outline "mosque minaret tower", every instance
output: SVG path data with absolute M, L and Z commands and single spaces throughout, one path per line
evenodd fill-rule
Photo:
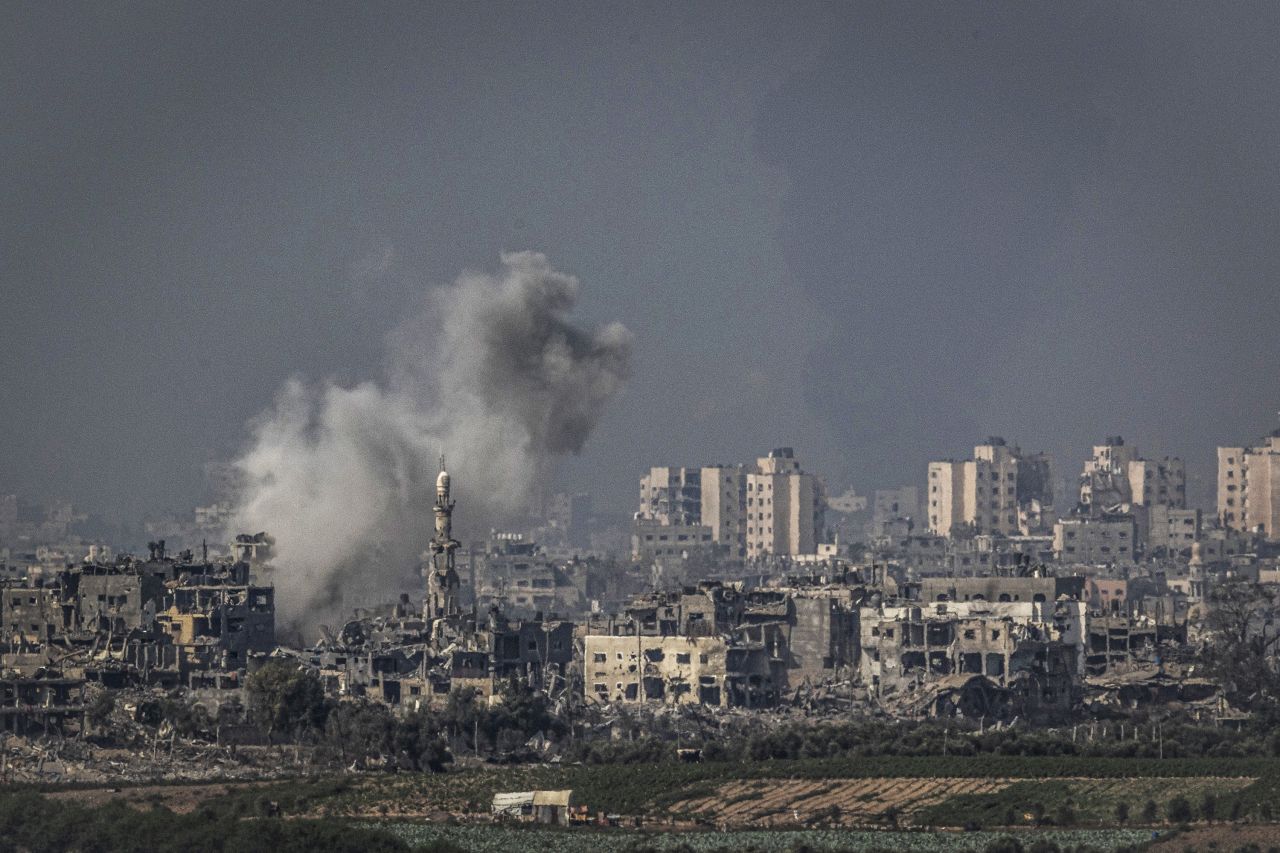
M 455 568 L 455 552 L 461 544 L 452 537 L 452 513 L 455 502 L 450 497 L 451 478 L 445 467 L 445 460 L 441 455 L 439 472 L 436 482 L 436 498 L 433 509 L 434 515 L 434 534 L 429 547 L 429 563 L 427 567 L 427 596 L 424 605 L 424 615 L 427 621 L 458 616 L 460 612 L 458 605 L 458 591 L 460 580 Z

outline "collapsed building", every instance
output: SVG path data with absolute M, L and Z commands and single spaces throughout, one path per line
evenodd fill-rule
M 178 682 L 192 688 L 238 686 L 239 675 L 247 665 L 251 654 L 267 652 L 275 648 L 274 587 L 251 584 L 248 563 L 235 563 L 219 567 L 214 571 L 189 571 L 167 586 L 154 622 L 168 641 L 160 644 L 159 667 L 176 674 Z
M 575 613 L 586 611 L 588 575 L 586 564 L 575 559 L 560 565 L 548 559 L 537 543 L 526 541 L 521 534 L 504 534 L 494 532 L 483 552 L 470 555 L 476 604 L 479 609 L 497 606 L 509 615 L 527 618 L 539 612 Z
M 704 583 L 677 591 L 652 593 L 635 599 L 620 616 L 598 616 L 585 625 L 583 640 L 584 697 L 590 704 L 627 703 L 696 704 L 724 707 L 763 708 L 852 682 L 857 661 L 857 608 L 873 594 L 856 578 L 842 574 L 835 580 L 789 578 L 784 585 L 746 590 L 743 584 Z
M 621 618 L 608 617 L 591 621 L 584 637 L 584 680 L 586 701 L 600 704 L 612 702 L 658 702 L 666 704 L 702 704 L 722 707 L 772 705 L 777 699 L 773 657 L 763 641 L 732 636 L 732 630 L 740 623 L 744 602 L 739 589 L 710 583 L 670 593 L 656 593 L 634 601 Z
M 48 734 L 51 730 L 62 731 L 67 723 L 75 723 L 82 731 L 85 712 L 85 682 L 83 678 L 66 677 L 55 674 L 42 673 L 29 677 L 14 675 L 0 676 L 0 731 L 21 734 Z
M 971 716 L 976 718 L 1054 720 L 1065 718 L 1080 707 L 1088 653 L 1089 610 L 1085 577 L 1028 576 L 973 578 L 929 578 L 899 587 L 887 573 L 872 575 L 870 584 L 846 569 L 830 578 L 795 579 L 758 589 L 712 583 L 640 596 L 617 616 L 594 617 L 583 631 L 583 696 L 589 704 L 703 705 L 724 708 L 755 708 L 803 702 L 819 695 L 838 697 L 893 716 Z
M 1161 650 L 1170 644 L 1185 645 L 1188 626 L 1162 614 L 1151 615 L 1106 613 L 1093 615 L 1088 623 L 1086 643 L 1086 675 L 1099 676 L 1114 671 L 1126 671 L 1138 668 L 1158 669 L 1163 660 Z
M 95 681 L 109 687 L 141 685 L 229 688 L 240 687 L 251 655 L 269 653 L 276 647 L 274 588 L 252 582 L 249 563 L 197 561 L 189 550 L 170 558 L 162 541 L 151 543 L 147 560 L 123 556 L 110 563 L 87 559 L 36 581 L 23 578 L 0 585 L 0 668 L 6 681 L 5 696 L 40 695 L 40 703 L 21 702 L 4 713 L 10 719 L 16 706 L 33 708 L 27 723 L 47 724 L 50 708 L 62 708 L 57 720 L 68 719 L 85 682 Z
M 898 715 L 960 715 L 991 718 L 1028 717 L 1058 718 L 1068 716 L 1080 700 L 1082 602 L 1067 599 L 1052 603 L 1020 603 L 979 600 L 908 603 L 861 610 L 861 678 L 874 703 Z M 925 703 L 919 699 L 935 681 L 948 692 L 934 691 Z

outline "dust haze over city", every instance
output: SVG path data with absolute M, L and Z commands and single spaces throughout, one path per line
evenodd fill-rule
M 252 447 L 234 463 L 238 489 L 230 523 L 236 530 L 270 527 L 281 566 L 275 581 L 290 603 L 280 611 L 313 629 L 317 616 L 343 604 L 343 592 L 391 586 L 425 546 L 422 520 L 429 517 L 437 473 L 435 452 L 448 448 L 464 488 L 459 491 L 481 518 L 509 519 L 522 513 L 559 455 L 580 452 L 601 411 L 629 374 L 631 335 L 618 323 L 592 333 L 573 326 L 564 316 L 576 300 L 578 281 L 552 269 L 542 255 L 527 252 L 502 255 L 503 274 L 496 278 L 478 274 L 463 276 L 452 287 L 431 293 L 419 315 L 407 318 L 389 337 L 390 380 L 386 387 L 369 381 L 350 388 L 332 383 L 314 390 L 295 379 L 282 390 L 273 410 L 255 423 Z
M 590 844 L 676 843 L 653 827 L 776 830 L 768 844 L 872 850 L 841 831 L 917 832 L 944 850 L 957 827 L 977 833 L 961 847 L 1260 844 L 1280 837 L 1260 805 L 1280 786 L 1280 9 L 1269 3 L 18 3 L 0 5 L 0 825 L 31 850 L 55 836 L 2 814 L 42 814 L 34 785 L 251 782 L 281 786 L 252 821 L 387 847 L 492 841 L 526 820 L 592 832 Z M 405 823 L 370 833 L 344 794 L 294 794 L 315 781 L 354 777 L 382 792 L 397 772 L 425 773 Z M 927 793 L 892 799 L 907 777 L 943 791 L 976 779 L 969 801 Z M 813 791 L 781 794 L 748 779 L 813 779 Z M 541 768 L 542 776 L 483 776 L 485 762 Z M 622 763 L 645 794 L 624 794 L 603 768 Z M 1133 776 L 1133 791 L 1100 793 L 1081 780 Z M 184 808 L 176 799 L 155 849 L 177 836 Z M 89 826 L 98 799 L 73 800 Z

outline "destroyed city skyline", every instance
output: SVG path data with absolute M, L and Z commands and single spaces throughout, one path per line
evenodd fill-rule
M 425 297 L 466 270 L 493 271 L 500 251 L 536 250 L 585 284 L 578 310 L 587 326 L 619 321 L 635 334 L 633 378 L 553 488 L 590 491 L 600 509 L 627 511 L 631 476 L 660 457 L 675 464 L 750 456 L 761 447 L 794 444 L 836 485 L 866 493 L 916 479 L 927 460 L 958 454 L 984 435 L 1000 434 L 1066 462 L 1108 433 L 1132 436 L 1151 452 L 1184 458 L 1194 501 L 1212 503 L 1214 446 L 1245 441 L 1275 426 L 1277 335 L 1275 214 L 1280 178 L 1269 164 L 1280 120 L 1267 89 L 1279 59 L 1260 39 L 1275 6 L 1234 4 L 1215 13 L 1142 4 L 1008 7 L 871 4 L 751 5 L 729 16 L 714 4 L 646 11 L 557 4 L 494 16 L 467 5 L 390 9 L 377 16 L 331 7 L 221 8 L 59 5 L 42 14 L 6 10 L 0 53 L 8 81 L 0 186 L 11 201 L 0 222 L 7 324 L 0 385 L 22 414 L 0 424 L 0 488 L 42 500 L 62 497 L 118 523 L 209 502 L 206 467 L 238 458 L 289 378 L 350 388 L 383 375 L 384 339 Z
M 0 317 L 0 848 L 28 853 L 663 851 L 1142 853 L 1275 850 L 1280 837 L 1280 443 L 1280 4 L 807 1 L 304 2 L 0 1 Z

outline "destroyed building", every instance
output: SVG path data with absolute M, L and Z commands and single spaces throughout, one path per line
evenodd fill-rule
M 494 532 L 483 552 L 471 555 L 474 577 L 475 598 L 478 609 L 483 610 L 495 605 L 509 615 L 528 618 L 539 612 L 569 614 L 585 611 L 587 603 L 587 568 L 576 560 L 561 566 L 547 558 L 537 543 L 525 541 L 519 534 L 502 534 Z
M 741 623 L 734 633 L 750 641 L 763 642 L 772 650 L 776 661 L 775 679 L 779 690 L 794 694 L 798 690 L 808 690 L 850 679 L 858 661 L 858 608 L 872 595 L 865 586 L 848 583 L 844 578 L 830 583 L 817 578 L 789 578 L 783 586 L 747 592 Z
M 861 681 L 875 701 L 891 713 L 936 715 L 955 711 L 995 718 L 1022 716 L 1048 719 L 1065 718 L 1078 703 L 1083 647 L 1084 603 L 1077 599 L 1016 602 L 971 597 L 968 601 L 941 600 L 861 608 L 860 615 Z M 920 700 L 922 692 L 932 697 L 924 704 Z
M 636 598 L 619 616 L 594 618 L 586 627 L 583 645 L 584 694 L 590 703 L 702 704 L 723 707 L 766 707 L 797 698 L 800 693 L 852 681 L 857 666 L 857 607 L 868 598 L 867 589 L 842 573 L 837 579 L 790 578 L 780 586 L 744 590 L 741 586 L 708 582 L 670 592 L 654 593 Z
M 925 601 L 966 601 L 1031 602 L 1036 603 L 1053 602 L 1063 597 L 1079 601 L 1083 596 L 1086 579 L 1079 577 L 1059 577 L 1043 575 L 1028 576 L 996 576 L 960 578 L 954 577 L 936 577 L 922 579 L 920 586 L 920 598 Z
M 38 676 L 25 677 L 13 675 L 0 676 L 0 731 L 18 734 L 47 734 L 51 731 L 62 731 L 67 723 L 74 721 L 82 731 L 86 708 L 84 699 L 85 679 L 42 674 Z
M 1127 611 L 1123 595 L 1100 611 L 1090 606 L 1090 592 L 1100 594 L 1083 575 L 1058 577 L 1037 569 L 1009 575 L 978 577 L 929 577 L 899 585 L 885 569 L 868 568 L 865 578 L 847 566 L 827 577 L 785 578 L 764 586 L 710 583 L 638 596 L 616 616 L 595 616 L 583 631 L 583 696 L 588 703 L 653 705 L 699 704 L 725 708 L 755 708 L 806 702 L 814 696 L 835 697 L 895 716 L 964 714 L 999 719 L 1062 720 L 1081 709 L 1085 674 L 1100 671 L 1096 635 L 1123 621 L 1135 647 L 1101 658 L 1102 672 L 1124 665 L 1142 666 L 1144 615 Z M 1156 630 L 1154 643 L 1167 636 Z
M 540 615 L 530 620 L 509 619 L 494 607 L 478 621 L 469 612 L 436 627 L 441 633 L 433 633 L 431 624 L 412 616 L 406 618 L 400 606 L 394 614 L 362 617 L 347 624 L 337 635 L 331 635 L 299 658 L 317 671 L 328 693 L 340 697 L 367 697 L 396 709 L 409 710 L 446 703 L 453 692 L 469 689 L 478 700 L 492 701 L 513 678 L 534 689 L 563 690 L 574 658 L 574 623 Z
M 770 705 L 777 701 L 776 660 L 765 642 L 732 635 L 740 623 L 746 604 L 739 590 L 717 584 L 705 584 L 670 593 L 655 593 L 633 602 L 622 616 L 592 620 L 587 627 L 584 642 L 584 694 L 588 703 L 649 702 L 664 704 L 701 704 L 721 707 Z
M 1181 459 L 1167 457 L 1161 460 L 1148 460 L 1141 457 L 1137 449 L 1118 435 L 1106 439 L 1104 443 L 1093 447 L 1093 455 L 1085 464 L 1080 479 L 1079 512 L 1085 515 L 1126 512 L 1132 508 L 1158 506 L 1186 508 L 1186 482 L 1185 465 Z
M 274 589 L 251 582 L 249 564 L 196 561 L 189 551 L 170 558 L 161 542 L 156 542 L 146 561 L 124 556 L 111 563 L 87 561 L 70 565 L 38 584 L 29 582 L 9 583 L 0 588 L 0 669 L 29 675 L 52 667 L 112 686 L 145 683 L 236 686 L 251 653 L 267 653 L 275 648 Z
M 228 675 L 243 670 L 251 653 L 267 653 L 276 647 L 274 587 L 251 584 L 248 563 L 201 566 L 204 571 L 186 571 L 166 584 L 159 611 L 155 615 L 156 626 L 167 638 L 162 666 L 177 673 L 179 682 L 191 687 L 206 686 L 219 687 L 236 681 Z

